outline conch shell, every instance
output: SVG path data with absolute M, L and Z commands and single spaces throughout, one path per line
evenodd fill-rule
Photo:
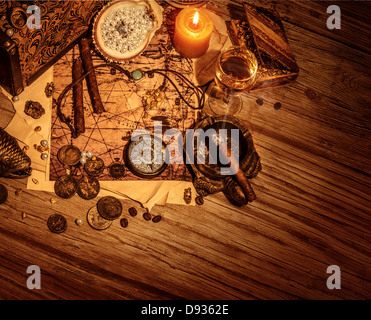
M 22 150 L 19 145 L 16 139 L 0 128 L 0 176 L 6 178 L 19 179 L 26 178 L 30 176 L 32 171 L 31 164 L 31 160 Z

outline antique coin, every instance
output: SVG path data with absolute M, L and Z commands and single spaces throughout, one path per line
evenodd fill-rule
M 111 196 L 107 196 L 107 197 L 102 198 L 98 201 L 97 206 L 99 214 L 104 218 L 108 220 L 113 220 L 117 219 L 121 216 L 122 212 L 122 205 L 120 201 L 116 198 Z
M 70 145 L 66 145 L 59 149 L 57 156 L 59 161 L 63 164 L 69 165 L 71 166 L 75 165 L 79 162 L 81 157 L 81 153 L 79 149 L 77 147 Z
M 0 204 L 1 204 L 5 203 L 8 197 L 8 191 L 6 187 L 4 185 L 0 184 Z
M 68 175 L 64 176 L 62 176 L 58 178 L 55 182 L 54 186 L 54 190 L 57 196 L 64 199 L 68 199 L 75 195 L 77 190 L 77 185 L 76 181 L 72 176 Z
M 102 174 L 105 168 L 105 166 L 104 162 L 101 158 L 95 157 L 91 158 L 87 158 L 84 167 L 85 171 L 88 175 L 96 177 Z
M 64 216 L 63 216 L 59 214 L 53 214 L 48 218 L 47 225 L 50 230 L 54 233 L 60 233 L 64 232 L 67 228 L 67 221 Z
M 96 178 L 89 176 L 84 176 L 78 181 L 77 186 L 77 192 L 80 197 L 86 200 L 90 200 L 94 198 L 98 195 L 100 190 L 100 186 L 99 182 Z
M 125 175 L 125 167 L 123 164 L 119 163 L 114 163 L 108 167 L 108 169 L 109 175 L 115 179 L 119 179 L 124 177 Z
M 87 219 L 88 223 L 93 229 L 100 230 L 104 230 L 110 227 L 112 223 L 112 221 L 110 220 L 104 219 L 98 212 L 97 206 L 93 206 L 88 212 L 87 215 Z

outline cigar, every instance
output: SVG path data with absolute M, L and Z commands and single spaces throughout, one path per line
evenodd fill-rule
M 73 138 L 77 138 L 81 134 L 85 132 L 84 106 L 83 103 L 83 83 L 79 81 L 73 88 L 73 100 L 74 106 L 73 104 L 74 116 L 74 127 Z M 78 58 L 73 60 L 73 68 L 72 72 L 73 82 L 77 81 L 78 79 L 82 77 L 83 73 L 83 65 L 81 60 L 82 59 Z
M 248 202 L 252 202 L 256 199 L 256 195 L 250 183 L 245 174 L 241 169 L 239 163 L 232 153 L 230 147 L 229 149 L 226 142 L 219 144 L 219 149 L 223 152 L 223 156 L 230 159 L 229 165 L 232 171 L 235 172 L 235 177 L 237 181 L 242 189 L 248 201 Z
M 106 111 L 105 110 L 99 93 L 99 91 L 95 72 L 93 71 L 88 75 L 86 79 L 90 98 L 92 105 L 94 113 L 100 114 Z M 90 46 L 91 41 L 86 38 L 82 38 L 79 43 L 80 53 L 83 62 L 85 73 L 93 68 L 93 64 Z

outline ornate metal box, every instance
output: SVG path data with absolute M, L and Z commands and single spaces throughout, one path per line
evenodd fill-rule
M 88 32 L 93 17 L 104 5 L 107 1 L 92 1 L 0 1 L 0 85 L 13 95 L 18 95 L 29 85 L 51 66 L 75 44 L 82 36 Z M 28 13 L 26 9 L 35 4 L 40 10 L 39 28 L 28 29 L 27 21 L 35 11 Z

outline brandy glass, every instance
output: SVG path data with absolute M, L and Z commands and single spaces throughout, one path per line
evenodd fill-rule
M 241 94 L 247 91 L 254 86 L 258 69 L 258 62 L 254 54 L 245 47 L 241 46 L 233 46 L 226 49 L 221 52 L 216 63 L 214 83 L 209 90 L 208 97 L 208 105 L 211 111 L 217 115 L 234 115 L 240 111 L 243 103 L 241 98 Z

